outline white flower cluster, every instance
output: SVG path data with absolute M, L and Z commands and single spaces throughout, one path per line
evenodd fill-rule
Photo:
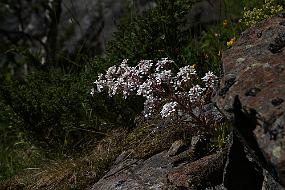
M 214 87 L 216 84 L 217 78 L 218 80 L 217 76 L 214 75 L 213 72 L 209 71 L 209 72 L 205 74 L 205 75 L 202 79 L 206 86 L 206 87 L 210 88 L 214 88 Z
M 167 117 L 171 116 L 172 114 L 176 112 L 176 108 L 178 104 L 177 102 L 168 102 L 170 103 L 166 103 L 162 108 L 161 112 L 160 112 L 162 117 L 164 118 Z
M 103 89 L 108 89 L 108 92 L 109 96 L 113 96 L 120 92 L 123 93 L 124 98 L 127 98 L 130 94 L 136 90 L 138 85 L 140 85 L 140 74 L 146 72 L 146 68 L 142 68 L 139 70 L 135 67 L 131 67 L 127 65 L 127 60 L 123 60 L 123 61 L 120 66 L 113 66 L 108 69 L 105 75 L 101 74 L 99 74 L 98 78 L 94 83 L 97 87 L 97 91 L 101 93 Z
M 172 60 L 167 59 L 169 58 L 162 58 L 161 60 L 157 61 L 156 66 L 155 64 L 156 68 L 156 72 L 159 72 L 160 70 L 164 70 L 169 68 L 172 63 L 173 65 L 174 61 Z
M 98 79 L 93 83 L 97 86 L 91 90 L 91 95 L 93 95 L 97 92 L 101 92 L 104 90 L 108 90 L 109 97 L 121 93 L 125 99 L 130 95 L 138 95 L 142 96 L 146 99 L 144 105 L 144 116 L 148 117 L 156 113 L 161 106 L 162 108 L 160 112 L 162 117 L 169 117 L 177 113 L 184 113 L 188 114 L 201 105 L 205 103 L 204 99 L 207 92 L 211 92 L 216 83 L 217 77 L 211 72 L 206 73 L 202 80 L 205 84 L 205 88 L 198 85 L 192 85 L 193 79 L 197 79 L 197 74 L 195 68 L 189 65 L 181 68 L 175 76 L 170 69 L 174 61 L 164 58 L 154 64 L 152 60 L 143 60 L 135 67 L 128 66 L 126 59 L 118 66 L 113 66 L 108 69 L 105 75 L 99 74 Z
M 140 73 L 144 75 L 148 74 L 153 65 L 153 64 L 152 60 L 143 60 L 139 62 L 138 66 L 137 66 Z
M 177 86 L 181 86 L 184 82 L 185 83 L 193 78 L 196 78 L 197 76 L 196 71 L 194 67 L 195 66 L 190 66 L 190 65 L 180 68 L 179 72 L 177 74 L 177 79 L 181 79 L 177 81 Z
M 203 96 L 203 92 L 204 93 L 206 89 L 199 86 L 200 85 L 196 85 L 191 88 L 190 89 L 188 93 L 189 99 L 192 104 L 196 104 L 194 103 L 198 102 L 198 100 L 202 100 Z

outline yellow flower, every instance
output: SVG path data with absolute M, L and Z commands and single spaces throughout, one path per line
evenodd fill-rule
M 229 41 L 227 42 L 227 46 L 232 46 L 235 41 L 236 41 L 236 37 L 234 37 Z
M 198 67 L 196 66 L 198 65 L 194 64 L 191 66 L 195 69 Z
M 228 25 L 228 20 L 226 18 L 223 22 L 223 26 L 225 29 Z
M 227 46 L 232 46 L 233 42 L 234 41 L 228 41 L 227 44 Z

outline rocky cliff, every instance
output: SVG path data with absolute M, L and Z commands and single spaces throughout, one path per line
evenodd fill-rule
M 234 46 L 225 51 L 223 57 L 223 64 L 224 76 L 221 83 L 222 85 L 217 97 L 217 105 L 229 116 L 231 116 L 230 111 L 232 107 L 235 97 L 238 96 L 242 106 L 243 111 L 257 118 L 256 125 L 252 130 L 259 146 L 267 160 L 272 163 L 278 174 L 283 184 L 285 184 L 285 101 L 285 50 L 283 49 L 285 46 L 285 15 L 283 14 L 278 16 L 261 22 L 244 32 Z

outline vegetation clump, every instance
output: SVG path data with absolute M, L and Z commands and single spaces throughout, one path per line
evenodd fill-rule
M 283 11 L 283 6 L 278 4 L 277 3 L 275 0 L 265 0 L 263 5 L 260 8 L 256 7 L 252 8 L 254 9 L 250 9 L 247 7 L 244 8 L 243 16 L 240 20 L 240 21 L 244 26 L 249 27 L 254 25 L 259 21 L 266 19 Z

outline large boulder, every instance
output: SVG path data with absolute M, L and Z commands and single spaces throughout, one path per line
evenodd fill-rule
M 189 189 L 187 188 L 198 189 L 214 186 L 222 183 L 223 173 L 223 169 L 226 159 L 226 154 L 222 151 L 211 155 L 200 158 L 197 152 L 200 148 L 205 143 L 202 138 L 197 136 L 192 139 L 191 147 L 186 146 L 181 140 L 174 142 L 168 151 L 163 151 L 150 157 L 145 159 L 141 158 L 141 159 L 130 158 L 132 151 L 124 151 L 115 161 L 106 175 L 91 187 L 90 190 L 115 190 L 122 189 L 126 190 L 141 189 L 153 189 L 157 190 L 168 189 Z
M 249 116 L 256 117 L 257 121 L 252 129 L 258 145 L 268 162 L 273 165 L 282 184 L 285 185 L 285 47 L 285 15 L 281 14 L 275 17 L 265 20 L 246 30 L 234 44 L 233 46 L 224 51 L 222 60 L 223 64 L 224 76 L 221 81 L 221 87 L 215 98 L 217 105 L 229 118 L 232 117 L 234 108 L 233 107 L 235 100 L 238 97 L 244 113 Z M 241 125 L 248 125 L 241 121 L 237 121 Z

